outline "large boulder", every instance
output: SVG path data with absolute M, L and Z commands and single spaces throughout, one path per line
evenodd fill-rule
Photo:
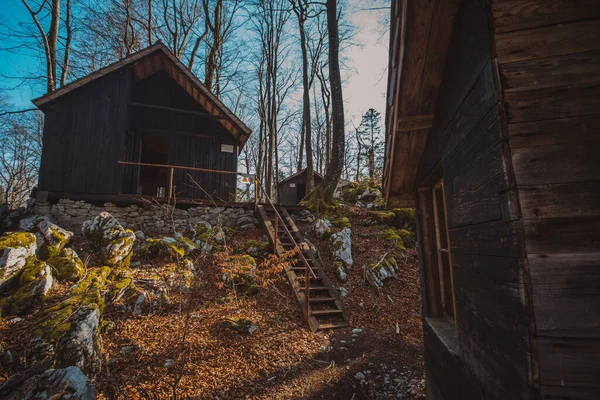
M 50 268 L 45 262 L 39 261 L 34 257 L 30 257 L 21 272 L 19 278 L 19 282 L 17 290 L 9 296 L 4 297 L 0 302 L 0 306 L 3 313 L 14 314 L 21 314 L 30 311 L 35 304 L 45 297 L 53 286 L 53 279 Z
M 71 330 L 59 340 L 56 350 L 57 360 L 57 366 L 64 367 L 73 365 L 78 367 L 85 372 L 93 374 L 99 371 L 101 366 L 101 351 L 98 330 L 100 319 L 100 310 L 96 308 L 84 308 L 76 311 L 71 317 Z
M 82 232 L 85 238 L 94 242 L 105 244 L 112 240 L 121 232 L 125 230 L 119 223 L 117 219 L 107 212 L 102 212 L 92 220 L 84 221 L 82 228 Z
M 85 271 L 84 264 L 75 251 L 69 248 L 63 248 L 58 255 L 56 255 L 48 259 L 46 263 L 50 264 L 55 272 L 56 278 L 60 281 L 67 281 L 76 282 L 83 277 Z
M 114 267 L 129 267 L 131 262 L 131 258 L 133 254 L 133 250 L 136 239 L 136 235 L 130 230 L 123 230 L 114 235 L 114 238 L 103 247 L 102 252 L 105 264 Z
M 65 247 L 73 236 L 73 232 L 68 231 L 56 225 L 44 218 L 41 218 L 37 224 L 38 234 L 42 239 L 41 244 L 38 250 L 38 254 L 39 258 L 45 260 L 55 255 L 58 255 L 61 250 Z
M 134 245 L 137 237 L 133 231 L 124 229 L 119 223 L 116 218 L 107 212 L 102 212 L 92 220 L 83 222 L 82 231 L 85 238 L 93 242 L 95 246 L 101 249 L 105 264 L 114 267 L 129 267 Z
M 26 265 L 28 258 L 32 257 L 35 253 L 36 247 L 36 238 L 32 233 L 20 232 L 0 237 L 0 287 L 21 271 L 22 268 Z
M 331 235 L 330 240 L 330 246 L 334 260 L 341 261 L 348 269 L 353 265 L 352 255 L 351 232 L 350 228 L 345 228 Z
M 71 366 L 61 369 L 49 369 L 41 373 L 31 375 L 33 371 L 28 370 L 21 373 L 10 378 L 5 384 L 0 387 L 0 397 L 6 400 L 37 399 L 91 400 L 95 399 L 94 388 L 87 378 L 79 368 L 75 366 Z

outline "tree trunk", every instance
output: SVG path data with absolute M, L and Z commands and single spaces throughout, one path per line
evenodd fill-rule
M 71 16 L 71 0 L 67 0 L 66 7 L 66 15 L 65 24 L 66 36 L 64 54 L 60 86 L 65 86 L 68 73 L 70 52 L 71 48 L 72 35 Z
M 302 57 L 303 83 L 303 119 L 306 155 L 307 172 L 306 189 L 307 193 L 311 191 L 314 187 L 314 169 L 312 149 L 312 132 L 310 106 L 310 91 L 308 65 L 308 54 L 304 24 L 306 16 L 304 15 L 305 9 L 301 9 L 297 12 L 298 16 L 298 23 L 299 27 Z
M 339 36 L 337 14 L 337 0 L 327 0 L 326 4 L 327 22 L 329 45 L 329 75 L 331 91 L 332 109 L 332 154 L 331 161 L 327 167 L 323 181 L 306 197 L 304 203 L 308 207 L 314 210 L 319 211 L 329 208 L 334 204 L 333 195 L 341 177 L 343 170 L 343 164 L 345 149 L 344 116 L 342 85 L 340 70 L 339 53 Z

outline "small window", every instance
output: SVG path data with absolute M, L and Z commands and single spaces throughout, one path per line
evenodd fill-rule
M 455 299 L 452 259 L 448 229 L 447 207 L 443 180 L 439 179 L 428 185 L 420 188 L 420 202 L 419 207 L 421 211 L 424 252 L 424 264 L 427 282 L 428 316 L 433 317 L 444 317 L 454 325 L 456 324 Z

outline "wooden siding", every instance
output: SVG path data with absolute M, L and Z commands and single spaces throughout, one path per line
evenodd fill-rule
M 42 157 L 39 178 L 39 189 L 43 191 L 71 193 L 118 194 L 121 185 L 119 167 L 117 163 L 122 157 L 124 150 L 124 140 L 127 123 L 127 103 L 130 84 L 130 76 L 127 70 L 120 70 L 105 76 L 65 95 L 57 100 L 42 107 L 45 116 Z
M 215 118 L 190 114 L 183 114 L 165 110 L 159 110 L 133 106 L 130 110 L 131 120 L 128 131 L 127 161 L 138 161 L 140 144 L 144 135 L 165 136 L 169 138 L 168 164 L 175 165 L 237 172 L 237 153 L 236 140 Z M 174 170 L 174 196 L 181 198 L 208 199 L 227 201 L 234 201 L 236 192 L 237 179 L 236 175 L 194 171 Z M 199 105 L 164 71 L 160 71 L 135 83 L 133 87 L 131 101 L 200 112 L 207 112 Z M 123 187 L 125 193 L 135 194 L 137 189 L 137 173 L 139 166 L 122 167 L 126 177 Z M 233 153 L 226 153 L 221 151 L 221 144 L 233 145 Z
M 432 399 L 484 398 L 489 399 L 532 399 L 536 397 L 534 378 L 536 374 L 532 344 L 533 322 L 529 276 L 524 240 L 524 231 L 518 204 L 507 133 L 501 119 L 502 105 L 498 100 L 487 7 L 478 1 L 464 0 L 459 9 L 435 109 L 435 115 L 416 177 L 418 186 L 427 187 L 433 172 L 440 169 L 446 190 L 450 244 L 452 256 L 456 309 L 456 328 L 443 322 L 444 328 L 429 314 L 430 294 L 436 285 L 423 274 L 425 348 L 428 394 Z M 431 224 L 425 191 L 420 191 L 419 204 L 422 269 L 427 270 L 434 261 L 428 249 L 427 237 Z
M 600 27 L 600 1 L 495 0 L 492 5 L 495 48 L 503 102 L 514 171 L 523 220 L 527 256 L 530 270 L 537 337 L 540 390 L 543 399 L 588 399 L 600 397 L 597 378 L 600 374 L 600 222 Z

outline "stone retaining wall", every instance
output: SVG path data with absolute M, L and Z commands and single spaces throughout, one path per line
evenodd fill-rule
M 56 224 L 77 234 L 81 233 L 81 227 L 84 221 L 92 219 L 102 211 L 106 211 L 113 215 L 126 229 L 141 230 L 145 232 L 171 234 L 175 232 L 184 232 L 188 230 L 194 230 L 201 222 L 205 221 L 212 225 L 225 225 L 242 229 L 249 229 L 258 226 L 258 221 L 254 216 L 254 211 L 251 205 L 249 210 L 241 207 L 194 207 L 187 209 L 180 209 L 165 205 L 151 205 L 144 207 L 133 205 L 121 207 L 111 203 L 106 203 L 102 206 L 96 206 L 84 201 L 75 201 L 67 199 L 60 199 L 58 203 L 46 208 L 45 213 L 49 213 Z M 39 209 L 43 209 L 44 205 L 40 205 Z

